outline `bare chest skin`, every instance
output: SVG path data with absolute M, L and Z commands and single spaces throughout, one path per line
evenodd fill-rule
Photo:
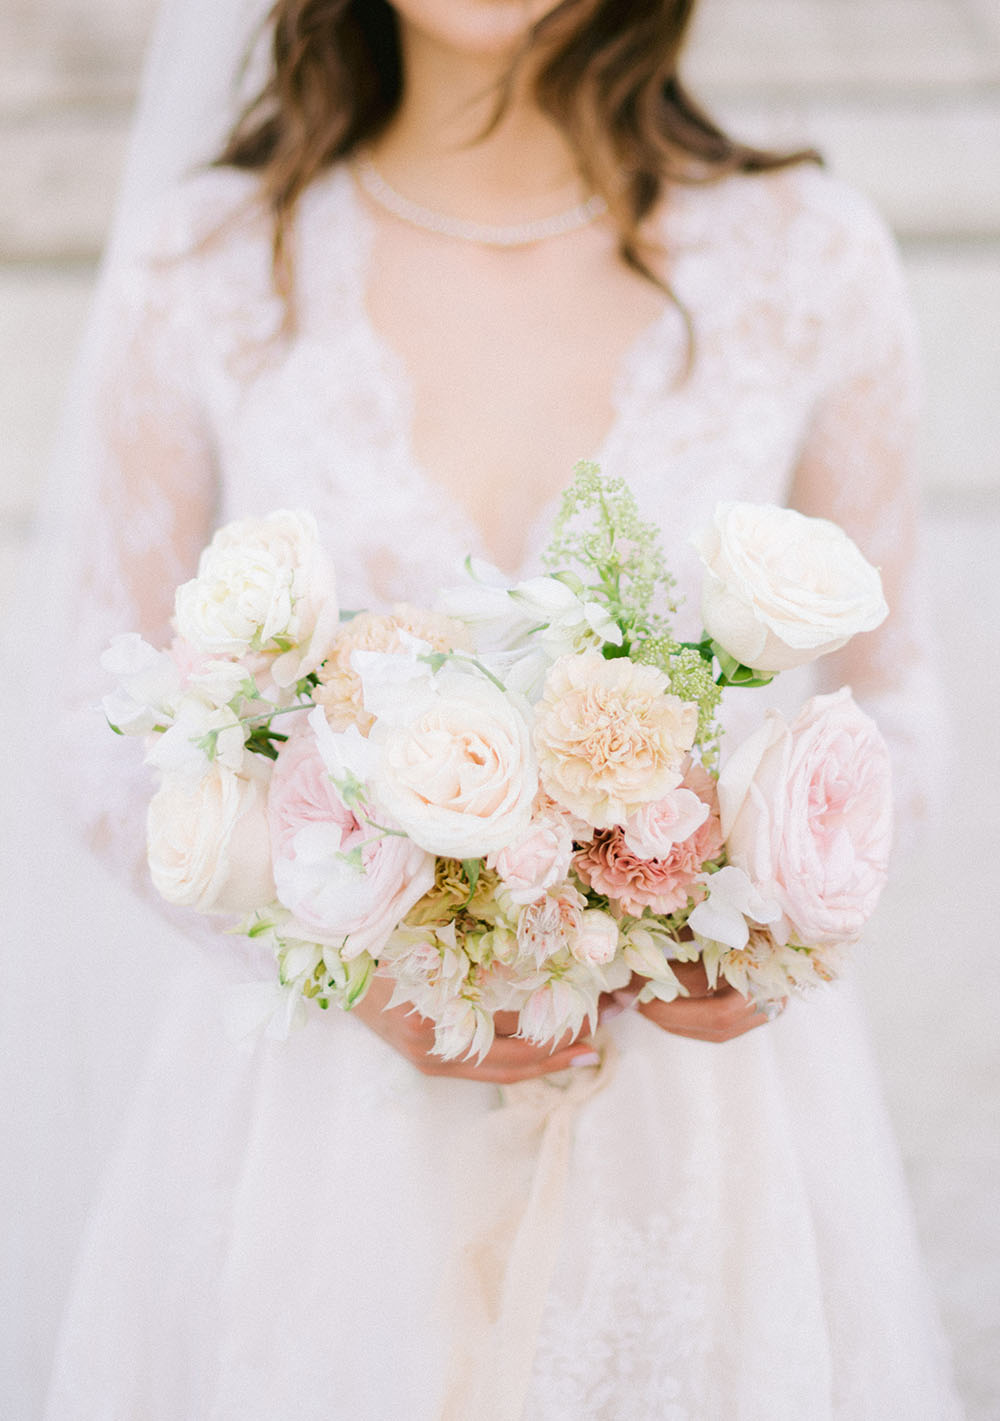
M 615 418 L 614 395 L 623 360 L 639 336 L 662 312 L 667 299 L 661 291 L 625 268 L 616 254 L 614 234 L 603 224 L 526 248 L 500 251 L 426 234 L 390 219 L 377 219 L 366 300 L 372 325 L 404 365 L 412 403 L 411 453 L 427 477 L 464 508 L 481 531 L 486 548 L 499 565 L 512 570 L 520 563 L 529 531 L 547 502 L 567 483 L 575 461 L 596 455 Z

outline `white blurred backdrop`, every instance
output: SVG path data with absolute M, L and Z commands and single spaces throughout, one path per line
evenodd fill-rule
M 834 169 L 870 193 L 892 224 L 900 240 L 923 335 L 927 390 L 921 461 L 942 664 L 958 727 L 950 800 L 925 859 L 901 866 L 865 952 L 862 969 L 872 1022 L 923 1238 L 971 1421 L 1000 1418 L 1000 1211 L 994 1206 L 1000 1173 L 1000 938 L 994 901 L 1000 891 L 1000 715 L 1000 577 L 1000 7 L 995 0 L 702 0 L 689 67 L 694 86 L 742 137 L 819 145 Z M 31 522 L 62 389 L 74 353 L 113 199 L 141 57 L 156 0 L 0 0 L 0 169 L 4 174 L 0 222 L 0 600 L 6 600 Z

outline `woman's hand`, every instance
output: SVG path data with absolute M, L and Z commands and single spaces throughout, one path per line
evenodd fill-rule
M 553 1049 L 551 1045 L 538 1046 L 506 1034 L 516 1030 L 517 1018 L 515 1013 L 497 1013 L 496 1018 L 497 1036 L 487 1055 L 477 1064 L 475 1060 L 445 1060 L 433 1054 L 434 1024 L 406 1006 L 386 1008 L 393 991 L 393 981 L 376 976 L 363 1000 L 353 1008 L 352 1014 L 359 1017 L 378 1035 L 402 1055 L 424 1075 L 460 1078 L 505 1085 L 563 1070 L 572 1065 L 596 1065 L 599 1059 L 590 1040 L 585 1036 L 574 1039 L 566 1035 Z
M 689 994 L 668 1003 L 657 999 L 636 1007 L 639 1012 L 664 1030 L 674 1034 L 709 1042 L 722 1042 L 730 1040 L 765 1024 L 770 1018 L 728 983 L 721 980 L 715 989 L 710 989 L 701 960 L 694 962 L 673 962 L 671 968 Z M 632 1005 L 644 979 L 634 976 L 630 985 L 614 995 L 614 1005 L 606 1009 L 603 1015 L 606 1020 L 618 1009 Z

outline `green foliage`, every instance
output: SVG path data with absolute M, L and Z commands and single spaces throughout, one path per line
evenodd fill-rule
M 624 635 L 621 646 L 606 642 L 601 650 L 606 659 L 624 657 L 659 668 L 668 677 L 672 694 L 698 705 L 699 716 L 697 738 L 706 765 L 717 758 L 719 729 L 715 720 L 723 687 L 715 681 L 712 646 L 708 643 L 680 644 L 672 635 L 670 618 L 678 606 L 674 597 L 675 580 L 669 570 L 656 523 L 642 519 L 634 496 L 622 478 L 605 478 L 595 463 L 581 462 L 575 466 L 573 482 L 564 495 L 544 560 L 548 569 L 580 593 L 585 592 L 605 605 Z
M 575 465 L 573 481 L 564 494 L 544 561 L 546 568 L 572 586 L 574 568 L 581 574 L 583 589 L 605 605 L 623 633 L 623 647 L 607 654 L 628 655 L 634 643 L 648 636 L 669 634 L 669 616 L 677 609 L 672 597 L 675 581 L 668 568 L 656 525 L 641 518 L 636 499 L 623 478 L 605 478 L 595 463 L 583 461 Z

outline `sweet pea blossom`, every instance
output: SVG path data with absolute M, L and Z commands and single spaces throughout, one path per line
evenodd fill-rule
M 696 936 L 738 950 L 746 946 L 750 936 L 749 921 L 759 925 L 774 924 L 781 916 L 781 908 L 776 902 L 765 897 L 741 868 L 730 865 L 709 876 L 707 883 L 707 896 L 695 907 L 688 920 L 688 925 Z
M 236 774 L 244 768 L 246 730 L 234 711 L 226 705 L 216 708 L 194 695 L 186 695 L 180 700 L 173 722 L 165 732 L 154 740 L 145 757 L 146 763 L 165 772 L 197 778 L 204 772 L 206 762 L 214 760 Z
M 182 676 L 169 652 L 156 650 L 137 633 L 126 633 L 114 637 L 99 661 L 102 669 L 118 681 L 118 689 L 103 698 L 102 706 L 109 723 L 117 730 L 126 735 L 146 735 L 156 727 L 171 722 L 182 692 Z
M 359 653 L 400 655 L 415 648 L 427 651 L 448 652 L 457 649 L 468 650 L 471 645 L 467 628 L 457 620 L 400 602 L 387 615 L 364 611 L 339 627 L 328 657 L 318 671 L 320 684 L 314 694 L 315 701 L 323 706 L 330 724 L 339 729 L 355 723 L 366 735 L 374 722 L 375 713 L 365 705 L 362 679 L 354 663 L 354 656 Z M 369 672 L 369 700 L 371 704 L 376 676 Z M 385 709 L 392 711 L 391 702 Z
M 473 634 L 480 659 L 510 688 L 535 701 L 549 666 L 561 656 L 606 643 L 621 645 L 623 634 L 603 603 L 582 596 L 560 577 L 547 574 L 510 585 L 498 570 L 479 559 L 467 560 L 468 583 L 439 593 L 438 609 L 466 624 Z

